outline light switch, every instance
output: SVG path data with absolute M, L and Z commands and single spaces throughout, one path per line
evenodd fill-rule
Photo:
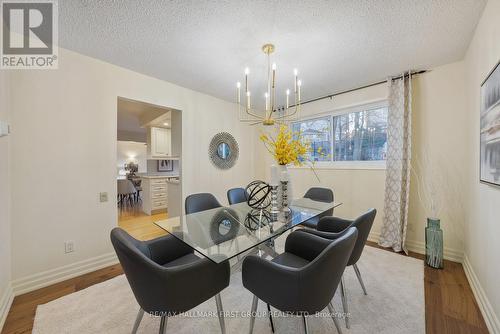
M 0 121 L 0 137 L 6 136 L 10 133 L 10 129 L 9 124 L 3 121 Z
M 100 195 L 100 202 L 107 202 L 108 200 L 108 193 L 106 192 L 101 192 Z

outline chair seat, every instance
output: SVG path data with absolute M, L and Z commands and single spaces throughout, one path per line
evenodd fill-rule
M 200 260 L 200 257 L 199 257 L 193 253 L 192 253 L 185 255 L 174 260 L 166 263 L 162 265 L 162 266 L 166 268 L 178 266 L 192 263 Z
M 318 216 L 311 218 L 300 225 L 311 228 L 316 229 L 320 218 L 320 217 Z
M 272 260 L 272 262 L 285 266 L 295 268 L 299 268 L 303 267 L 308 264 L 310 262 L 302 258 L 291 253 L 284 252 Z

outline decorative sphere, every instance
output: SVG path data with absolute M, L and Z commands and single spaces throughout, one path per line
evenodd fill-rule
M 251 210 L 247 215 L 245 218 L 244 225 L 251 231 L 255 231 L 261 227 L 269 225 L 271 221 L 270 216 L 268 211 L 264 210 Z
M 251 207 L 257 209 L 263 209 L 268 207 L 271 203 L 270 195 L 271 187 L 264 181 L 257 180 L 252 182 L 246 187 L 247 199 L 247 204 Z

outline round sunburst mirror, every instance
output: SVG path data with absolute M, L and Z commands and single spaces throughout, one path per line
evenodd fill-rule
M 229 169 L 234 166 L 238 158 L 239 154 L 239 149 L 238 144 L 234 137 L 230 134 L 226 132 L 222 132 L 215 135 L 212 139 L 210 143 L 209 150 L 209 155 L 211 160 L 216 167 L 220 169 Z

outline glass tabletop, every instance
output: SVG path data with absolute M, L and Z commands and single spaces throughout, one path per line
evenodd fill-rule
M 319 216 L 327 211 L 342 204 L 340 203 L 328 203 L 315 201 L 305 198 L 301 198 L 292 201 L 290 206 L 291 212 L 287 215 L 281 212 L 273 219 L 269 211 L 265 210 L 253 209 L 245 203 L 241 203 L 229 206 L 212 209 L 159 221 L 154 224 L 171 234 L 195 250 L 216 263 L 221 263 L 264 243 L 276 237 L 294 227 L 308 220 Z

